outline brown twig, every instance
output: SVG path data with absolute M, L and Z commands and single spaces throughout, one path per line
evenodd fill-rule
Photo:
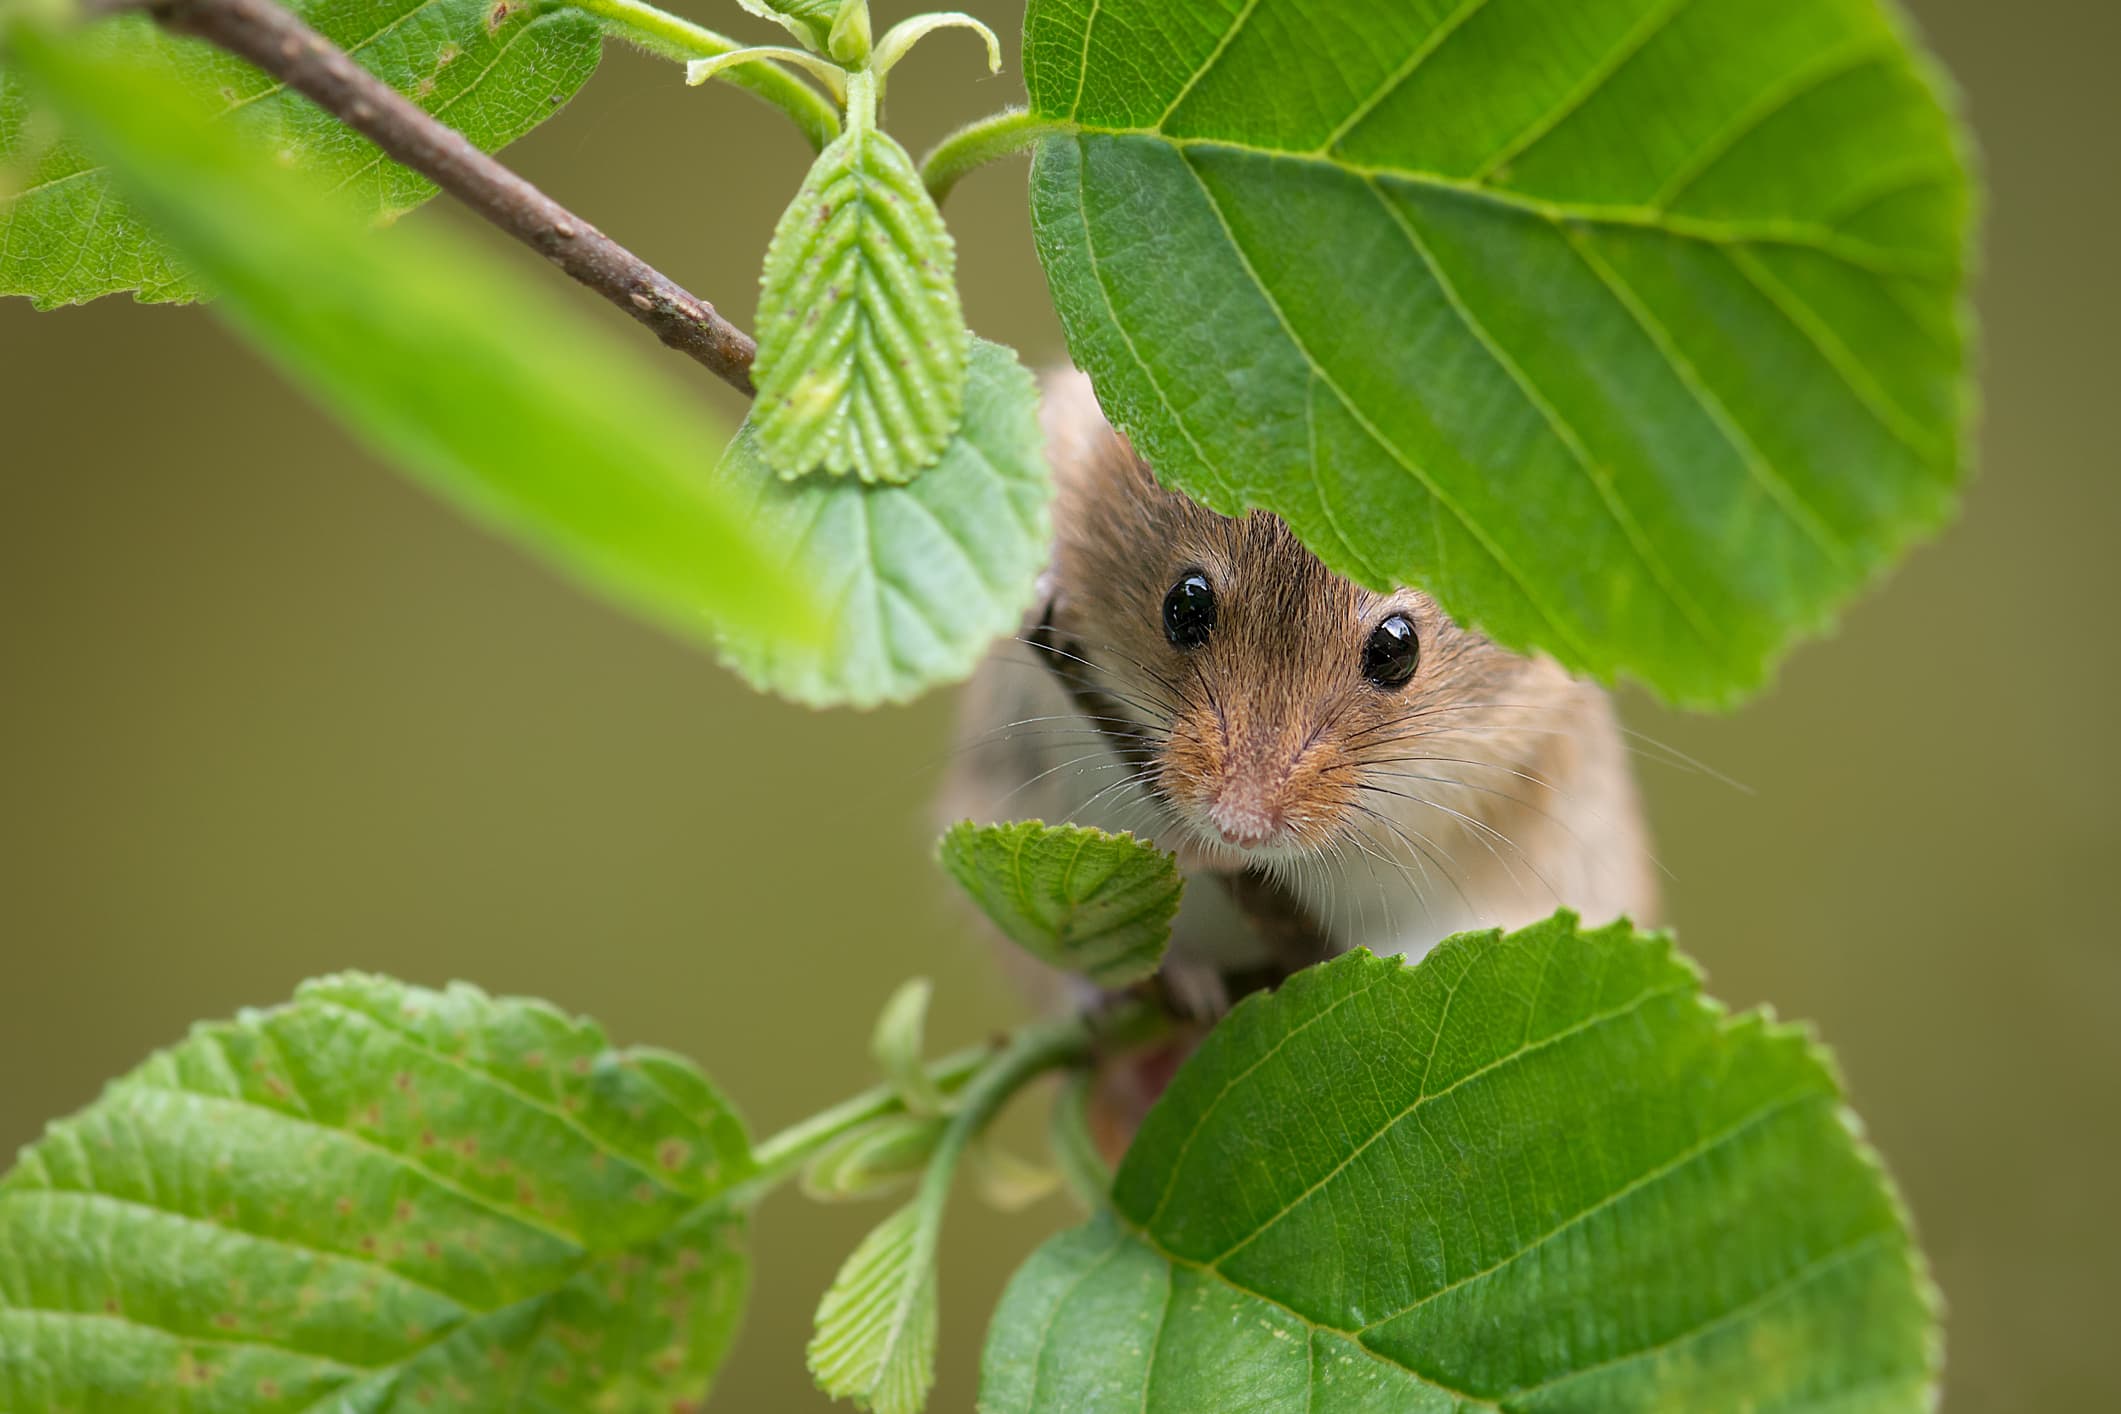
M 655 332 L 664 344 L 694 359 L 747 396 L 753 393 L 749 370 L 755 353 L 754 340 L 720 316 L 711 304 L 692 295 L 354 62 L 346 53 L 273 0 L 146 0 L 142 6 L 163 28 L 204 39 L 256 65 L 372 140 L 389 156 L 422 174 Z

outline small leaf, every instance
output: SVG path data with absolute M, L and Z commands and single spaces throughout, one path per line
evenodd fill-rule
M 905 1114 L 888 1115 L 843 1135 L 818 1153 L 804 1169 L 800 1183 L 806 1195 L 819 1202 L 837 1202 L 871 1198 L 901 1187 L 919 1175 L 934 1152 L 944 1130 L 944 1121 Z
M 1111 1213 L 1048 1243 L 1014 1278 L 988 1335 L 980 1408 L 988 1414 L 1165 1414 L 1237 1407 L 1313 1410 L 1312 1414 L 1782 1409 L 1917 1411 L 1932 1408 L 1938 1369 L 1934 1298 L 1899 1202 L 1843 1102 L 1830 1060 L 1803 1032 L 1754 1015 L 1731 1018 L 1701 998 L 1697 972 L 1662 938 L 1619 924 L 1586 932 L 1566 913 L 1513 934 L 1459 934 L 1416 966 L 1356 951 L 1240 1003 L 1185 1065 L 1144 1123 L 1114 1182 Z
M 534 0 L 289 0 L 289 9 L 352 54 L 356 61 L 487 151 L 499 150 L 559 110 L 595 71 L 602 47 L 597 22 L 579 11 Z M 205 290 L 159 231 L 146 224 L 76 133 L 49 148 L 36 141 L 20 77 L 0 64 L 0 295 L 27 295 L 42 309 L 133 289 L 143 302 L 196 300 Z M 277 160 L 310 172 L 346 194 L 370 220 L 402 214 L 436 194 L 432 182 L 384 157 L 376 146 L 270 76 L 219 49 L 165 33 L 139 14 L 98 21 L 68 41 L 101 56 L 154 55 L 194 95 L 227 113 L 240 112 L 270 137 Z
M 1168 943 L 1184 885 L 1173 855 L 1127 834 L 1111 834 L 1092 828 L 1027 821 L 981 827 L 969 821 L 953 826 L 940 841 L 941 864 L 1008 937 L 1045 962 L 1109 987 L 1123 987 L 1155 974 Z
M 967 1145 L 966 1158 L 976 1187 L 984 1201 L 1000 1211 L 1014 1213 L 1031 1207 L 1057 1190 L 1062 1182 L 1062 1174 L 1054 1167 L 1034 1163 L 1004 1149 L 991 1133 L 984 1133 Z
M 835 627 L 819 647 L 764 636 L 731 634 L 722 641 L 724 659 L 755 686 L 815 707 L 908 701 L 930 686 L 968 677 L 993 639 L 1017 629 L 1047 555 L 1051 488 L 1044 461 L 1034 381 L 1007 349 L 981 342 L 975 348 L 964 420 L 940 462 L 909 486 L 865 485 L 850 478 L 810 477 L 791 483 L 779 479 L 760 452 L 755 426 L 748 423 L 716 472 L 717 486 L 749 503 L 756 537 L 783 547 L 811 578 L 817 601 L 835 610 Z
M 716 437 L 694 398 L 675 391 L 642 350 L 582 321 L 550 290 L 442 229 L 399 229 L 382 240 L 345 204 L 320 195 L 302 174 L 278 170 L 246 121 L 210 121 L 163 73 L 152 48 L 125 60 L 18 23 L 8 60 L 104 162 L 128 199 L 221 295 L 214 309 L 371 445 L 475 519 L 531 546 L 586 583 L 682 633 L 703 639 L 719 621 L 773 640 L 804 628 L 811 604 L 783 566 L 780 545 L 747 527 L 739 509 L 703 485 L 699 460 Z
M 897 1211 L 869 1234 L 843 1266 L 817 1311 L 815 1334 L 808 1348 L 809 1367 L 822 1391 L 880 1414 L 919 1414 L 933 1381 L 937 1331 L 934 1214 L 924 1218 L 924 1206 L 916 1200 Z
M 720 75 L 735 81 L 745 75 L 772 69 L 772 63 L 787 63 L 808 71 L 823 84 L 837 102 L 845 102 L 847 75 L 839 66 L 806 51 L 782 46 L 750 46 L 686 61 L 686 84 L 697 87 Z
M 832 58 L 839 63 L 853 67 L 863 66 L 869 61 L 873 40 L 871 20 L 867 0 L 843 0 L 828 37 L 827 48 Z
M 764 267 L 753 377 L 758 396 L 751 418 L 768 463 L 790 479 L 820 469 L 835 474 L 856 473 L 863 482 L 906 483 L 942 456 L 963 413 L 970 341 L 956 292 L 954 244 L 911 159 L 897 142 L 873 125 L 874 75 L 856 72 L 851 78 L 847 129 L 819 157 L 776 229 Z
M 691 1065 L 658 1050 L 612 1051 L 597 1028 L 537 1002 L 493 998 L 462 984 L 440 992 L 349 974 L 304 984 L 291 1004 L 206 1026 L 115 1083 L 88 1110 L 52 1126 L 0 1183 L 0 1409 L 486 1411 L 502 1405 L 498 1390 L 534 1391 L 542 1411 L 664 1410 L 703 1398 L 737 1325 L 747 1280 L 742 1213 L 724 1198 L 753 1171 L 742 1124 Z
M 914 978 L 901 985 L 881 1010 L 872 1039 L 872 1051 L 886 1080 L 909 1112 L 921 1117 L 940 1115 L 947 1105 L 944 1096 L 925 1068 L 925 1022 L 933 984 L 926 978 Z
M 780 25 L 799 40 L 808 50 L 821 54 L 828 53 L 831 31 L 844 0 L 737 0 L 744 10 L 754 15 Z
M 879 75 L 888 74 L 921 38 L 939 29 L 952 28 L 968 29 L 981 38 L 986 46 L 990 74 L 999 74 L 1001 67 L 1001 43 L 991 28 L 975 18 L 960 12 L 932 12 L 908 19 L 894 26 L 877 44 L 870 65 Z
M 1219 511 L 1273 510 L 1332 568 L 1373 587 L 1412 582 L 1500 641 L 1603 678 L 1630 674 L 1680 703 L 1728 703 L 1760 685 L 1776 661 L 1952 512 L 1968 469 L 1968 286 L 1975 200 L 1961 133 L 1933 65 L 1878 0 L 1585 0 L 1581 3 L 1267 1 L 1174 6 L 1167 0 L 1041 0 L 1027 9 L 1023 46 L 1031 114 L 1058 129 L 1035 152 L 1031 202 L 1036 241 L 1075 360 L 1159 477 Z

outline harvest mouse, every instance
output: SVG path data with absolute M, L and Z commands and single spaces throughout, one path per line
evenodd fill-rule
M 1454 622 L 1420 591 L 1371 592 L 1331 572 L 1269 513 L 1226 518 L 1165 489 L 1101 412 L 1086 378 L 1072 370 L 1047 377 L 1043 417 L 1056 486 L 1056 549 L 1026 633 L 997 647 L 969 685 L 944 813 L 985 822 L 1026 817 L 1130 830 L 1177 854 L 1189 882 L 1163 975 L 1181 1009 L 1212 1018 L 1238 989 L 1356 945 L 1414 957 L 1461 929 L 1523 926 L 1566 906 L 1593 921 L 1654 915 L 1658 891 L 1626 748 L 1606 694 L 1548 661 L 1507 651 Z

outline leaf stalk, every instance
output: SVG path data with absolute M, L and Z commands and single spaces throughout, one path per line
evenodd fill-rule
M 640 0 L 567 0 L 573 7 L 599 20 L 606 34 L 657 56 L 683 63 L 717 58 L 743 49 L 741 43 Z M 820 150 L 838 136 L 840 128 L 837 110 L 822 94 L 777 64 L 761 58 L 731 67 L 723 76 L 730 83 L 781 109 L 793 120 L 813 149 Z
M 1068 123 L 1038 117 L 1021 108 L 1005 110 L 967 125 L 942 140 L 921 162 L 921 177 L 932 198 L 940 205 L 962 177 L 979 167 L 1020 151 L 1044 137 L 1073 131 Z

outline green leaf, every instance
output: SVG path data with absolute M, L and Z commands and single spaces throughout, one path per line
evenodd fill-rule
M 781 26 L 813 52 L 823 54 L 828 51 L 831 32 L 845 0 L 737 0 L 744 10 Z
M 557 111 L 592 75 L 600 55 L 600 30 L 591 18 L 550 0 L 291 0 L 288 7 L 370 70 L 486 150 L 499 150 Z M 0 67 L 0 295 L 27 295 L 42 309 L 129 290 L 146 302 L 198 299 L 205 289 L 160 231 L 144 221 L 78 133 L 47 147 L 40 139 L 20 77 Z M 429 199 L 437 189 L 425 178 L 387 159 L 372 143 L 259 69 L 203 42 L 169 36 L 138 14 L 96 24 L 74 41 L 104 56 L 154 55 L 191 93 L 229 113 L 242 112 L 267 135 L 280 161 L 299 166 L 342 192 L 370 219 L 395 217 Z
M 583 322 L 548 289 L 497 266 L 489 254 L 438 231 L 401 229 L 383 238 L 250 144 L 247 124 L 206 120 L 161 74 L 151 51 L 125 61 L 18 24 L 9 59 L 103 162 L 128 199 L 222 296 L 214 308 L 366 441 L 468 514 L 540 551 L 581 580 L 683 633 L 705 638 L 718 621 L 773 639 L 805 628 L 810 602 L 772 542 L 758 540 L 733 509 L 705 486 L 705 461 L 718 439 L 692 398 L 672 390 L 640 351 Z
M 1017 629 L 1047 555 L 1051 488 L 1044 461 L 1034 382 L 1008 349 L 979 341 L 974 350 L 964 420 L 940 461 L 909 486 L 867 485 L 850 478 L 809 477 L 791 483 L 778 478 L 761 450 L 755 424 L 747 423 L 717 473 L 717 486 L 748 503 L 755 537 L 787 548 L 817 587 L 817 598 L 836 613 L 835 629 L 819 646 L 807 646 L 761 635 L 732 633 L 723 642 L 724 659 L 753 685 L 815 707 L 908 701 L 929 687 L 968 676 L 994 638 Z
M 748 1282 L 740 1213 L 726 1198 L 753 1167 L 741 1121 L 688 1063 L 657 1050 L 612 1051 L 597 1028 L 537 1002 L 492 999 L 462 984 L 440 993 L 350 974 L 305 984 L 290 1005 L 195 1029 L 30 1147 L 0 1185 L 0 1406 L 12 1410 L 115 1409 L 447 1411 L 662 1411 L 702 1398 L 734 1332 Z
M 1040 0 L 1028 12 L 1023 52 L 1033 116 L 1056 127 L 1036 150 L 1031 190 L 1036 239 L 1075 360 L 1160 476 L 1218 510 L 1272 509 L 1333 568 L 1369 585 L 1414 582 L 1500 641 L 1602 677 L 1628 673 L 1682 703 L 1725 703 L 1762 683 L 1775 660 L 1952 510 L 1967 461 L 1967 275 L 1972 199 L 1963 146 L 1933 70 L 1876 0 L 1411 0 L 1387 5 L 1303 0 Z
M 838 1202 L 870 1198 L 903 1186 L 921 1173 L 934 1153 L 945 1127 L 943 1120 L 907 1114 L 890 1114 L 850 1131 L 827 1145 L 802 1169 L 801 1186 L 805 1195 L 819 1202 Z
M 865 482 L 907 483 L 944 453 L 964 411 L 970 338 L 956 292 L 954 243 L 906 150 L 874 125 L 875 75 L 851 75 L 847 128 L 818 158 L 776 229 L 764 266 L 753 377 L 758 396 L 751 419 L 768 462 L 790 479 L 819 469 L 837 475 L 853 472 Z
M 923 1117 L 943 1114 L 948 1102 L 927 1070 L 925 1054 L 925 1023 L 933 985 L 927 978 L 914 978 L 901 985 L 881 1011 L 872 1036 L 872 1051 L 886 1080 L 909 1112 Z
M 1112 1213 L 1048 1243 L 1015 1277 L 989 1334 L 981 1406 L 987 1414 L 1218 1409 L 1337 1411 L 1927 1410 L 1938 1372 L 1932 1293 L 1897 1199 L 1842 1101 L 1831 1063 L 1803 1033 L 1755 1014 L 1732 1019 L 1701 998 L 1697 973 L 1662 938 L 1618 924 L 1587 932 L 1564 914 L 1514 934 L 1459 934 L 1417 966 L 1357 952 L 1316 967 L 1237 1007 L 1185 1066 L 1144 1124 L 1114 1183 Z
M 816 1331 L 808 1349 L 809 1368 L 822 1391 L 881 1414 L 919 1414 L 933 1381 L 937 1331 L 935 1232 L 940 1213 L 918 1199 L 899 1209 L 869 1234 L 842 1267 L 816 1313 Z
M 938 846 L 943 866 L 1006 936 L 1043 961 L 1107 987 L 1122 987 L 1154 975 L 1168 946 L 1184 883 L 1174 856 L 1130 835 L 1071 825 L 1049 826 L 1035 820 L 983 826 L 966 821 L 949 828 Z

